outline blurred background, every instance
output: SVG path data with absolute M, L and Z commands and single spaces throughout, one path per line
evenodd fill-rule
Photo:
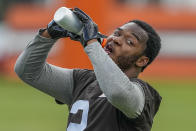
M 66 129 L 67 113 L 67 107 L 57 105 L 52 98 L 32 88 L 17 78 L 13 70 L 16 59 L 28 43 L 37 33 L 39 28 L 45 28 L 48 23 L 52 20 L 55 10 L 60 7 L 65 6 L 70 8 L 79 7 L 92 17 L 92 18 L 98 25 L 101 32 L 108 35 L 116 28 L 133 19 L 139 19 L 145 21 L 153 26 L 158 32 L 162 39 L 162 48 L 160 54 L 156 60 L 141 74 L 140 78 L 147 81 L 151 84 L 159 91 L 163 98 L 161 106 L 159 111 L 155 118 L 152 131 L 195 131 L 196 103 L 195 105 L 196 95 L 196 0 L 97 0 L 99 1 L 86 0 L 79 1 L 67 0 L 0 0 L 0 131 L 32 131 L 52 131 L 57 130 L 61 131 Z M 49 55 L 48 62 L 60 66 L 68 68 L 86 68 L 93 69 L 80 44 L 67 39 L 63 39 L 58 41 L 52 50 Z

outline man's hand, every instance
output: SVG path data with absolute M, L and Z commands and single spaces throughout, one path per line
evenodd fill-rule
M 71 40 L 78 41 L 85 47 L 86 46 L 88 41 L 94 39 L 98 40 L 101 45 L 103 43 L 103 39 L 108 37 L 98 32 L 98 28 L 96 24 L 92 21 L 92 19 L 81 10 L 77 8 L 73 9 L 75 10 L 72 10 L 84 24 L 82 35 L 82 36 L 75 34 L 66 30 L 61 27 L 53 20 L 48 24 L 46 29 L 41 34 L 43 37 L 55 39 L 64 38 L 69 37 Z
M 81 20 L 83 24 L 83 28 L 81 38 L 81 42 L 84 47 L 87 45 L 87 42 L 93 39 L 97 39 L 99 42 L 102 37 L 103 39 L 103 36 L 98 33 L 98 28 L 97 26 L 88 15 L 78 8 L 74 8 L 73 12 L 75 13 L 77 17 Z
M 69 38 L 76 41 L 80 41 L 80 36 L 77 35 L 66 30 L 61 27 L 53 20 L 47 25 L 47 26 L 47 34 L 46 32 L 45 33 L 46 37 L 48 32 L 49 36 L 53 39 L 57 39 L 67 37 L 71 37 Z M 43 34 L 44 36 L 44 31 Z

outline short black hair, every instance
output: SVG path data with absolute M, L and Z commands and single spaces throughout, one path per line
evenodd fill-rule
M 149 64 L 151 64 L 154 59 L 155 59 L 159 52 L 161 48 L 161 39 L 159 35 L 157 33 L 152 27 L 153 26 L 151 26 L 145 22 L 140 20 L 132 20 L 128 22 L 128 23 L 132 22 L 136 24 L 144 30 L 148 35 L 148 39 L 146 43 L 146 49 L 144 51 L 144 55 L 148 57 L 149 59 L 149 63 L 148 61 L 147 65 L 142 68 L 142 72 Z

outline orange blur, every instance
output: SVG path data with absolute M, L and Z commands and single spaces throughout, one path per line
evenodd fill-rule
M 177 10 L 176 12 L 172 12 L 168 11 L 169 9 L 159 6 L 155 5 L 151 5 L 142 7 L 137 7 L 133 5 L 128 6 L 115 2 L 115 0 L 100 0 L 96 1 L 90 0 L 82 0 L 82 2 L 70 0 L 66 0 L 66 6 L 70 8 L 78 7 L 85 11 L 99 26 L 99 30 L 103 33 L 110 32 L 119 26 L 132 19 L 140 19 L 147 22 L 157 29 L 162 30 L 196 30 L 196 12 L 192 12 L 182 8 Z M 15 29 L 36 29 L 46 27 L 47 24 L 52 20 L 55 10 L 61 6 L 65 6 L 63 3 L 59 5 L 48 8 L 35 5 L 21 5 L 15 6 L 9 9 L 6 16 L 6 21 L 8 25 Z M 171 77 L 181 77 L 185 78 L 192 77 L 196 78 L 196 63 L 194 59 L 168 59 L 160 58 L 153 63 L 149 68 L 142 73 L 142 77 L 149 76 L 156 76 L 168 78 Z M 70 68 L 88 68 L 92 69 L 90 62 L 87 57 L 83 50 L 83 47 L 77 42 L 67 39 L 61 41 L 64 43 L 56 55 L 49 59 L 49 62 L 59 66 Z M 17 57 L 15 56 L 7 60 L 4 64 L 4 68 L 13 74 L 13 66 Z

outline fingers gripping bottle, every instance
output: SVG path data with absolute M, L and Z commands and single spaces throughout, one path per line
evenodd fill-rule
M 65 7 L 62 7 L 60 8 L 56 11 L 54 15 L 54 19 L 53 20 L 60 26 L 66 30 L 75 34 L 80 35 L 82 34 L 83 24 L 79 19 L 69 8 Z M 101 44 L 103 48 L 106 44 L 106 40 L 107 42 L 106 38 L 104 38 L 101 40 Z
M 54 21 L 60 26 L 66 30 L 75 34 L 80 35 L 81 35 L 83 25 L 81 21 L 78 18 L 70 9 L 65 7 L 62 7 L 60 8 L 55 12 L 54 17 Z

